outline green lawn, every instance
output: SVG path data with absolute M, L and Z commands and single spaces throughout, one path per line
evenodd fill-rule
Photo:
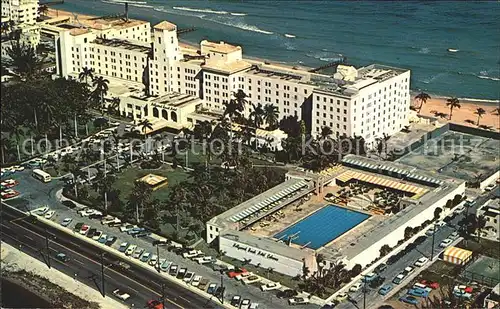
M 187 179 L 188 175 L 182 168 L 172 169 L 172 167 L 168 165 L 162 165 L 159 169 L 145 170 L 135 167 L 130 167 L 121 171 L 117 176 L 113 187 L 120 191 L 120 199 L 124 201 L 128 200 L 128 196 L 132 191 L 136 180 L 148 174 L 153 174 L 163 176 L 168 179 L 168 185 L 160 188 L 153 192 L 153 197 L 159 200 L 165 200 L 168 198 L 171 186 Z
M 479 243 L 475 240 L 463 240 L 457 245 L 458 247 L 472 251 L 476 253 L 498 259 L 500 259 L 500 251 L 498 248 L 498 243 L 487 239 L 481 239 Z

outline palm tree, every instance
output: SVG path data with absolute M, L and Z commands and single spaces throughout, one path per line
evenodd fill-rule
M 247 96 L 243 90 L 239 89 L 236 93 L 233 94 L 235 98 L 235 100 L 238 106 L 238 109 L 242 112 L 243 112 L 247 103 L 248 103 L 246 99 L 247 97 Z
M 500 116 L 500 107 L 495 108 L 493 111 L 492 109 L 492 114 L 499 116 Z
M 108 121 L 109 123 L 111 114 L 116 114 L 120 105 L 121 100 L 120 99 L 119 97 L 114 97 L 108 100 L 108 102 L 110 104 L 107 105 Z
M 418 109 L 418 113 L 419 115 L 423 106 L 427 101 L 427 100 L 431 99 L 430 95 L 424 92 L 421 92 L 414 98 L 420 101 L 420 105 Z
M 89 77 L 92 81 L 94 78 L 94 70 L 93 68 L 83 67 L 82 71 L 78 74 L 80 75 L 78 76 L 80 81 L 85 81 L 85 84 L 88 88 L 88 81 Z
M 477 126 L 479 126 L 480 120 L 485 113 L 486 115 L 486 111 L 482 108 L 477 108 L 475 112 L 473 113 L 476 114 L 478 116 L 477 121 Z
M 108 85 L 110 81 L 106 79 L 101 76 L 99 76 L 95 78 L 94 77 L 92 83 L 95 88 L 94 89 L 92 93 L 95 99 L 98 99 L 99 107 L 101 110 L 102 115 L 104 112 L 104 102 L 105 102 L 104 98 L 106 95 L 109 89 Z
M 447 101 L 446 105 L 449 106 L 450 110 L 449 120 L 451 120 L 452 116 L 453 109 L 456 108 L 460 109 L 461 107 L 459 100 L 456 98 L 455 97 L 447 99 Z
M 327 126 L 325 126 L 321 128 L 320 139 L 324 140 L 328 138 L 333 132 L 331 128 Z
M 141 128 L 141 130 L 145 136 L 145 138 L 147 137 L 146 132 L 149 128 L 149 130 L 153 130 L 153 126 L 149 119 L 145 118 L 146 119 L 142 119 L 138 124 Z
M 7 48 L 6 52 L 8 56 L 5 61 L 8 66 L 14 68 L 14 72 L 23 80 L 28 80 L 33 79 L 39 76 L 42 71 L 42 67 L 45 59 L 39 57 L 36 52 L 35 48 L 28 44 L 23 43 L 19 38 L 11 42 L 11 47 Z
M 47 16 L 48 11 L 49 13 L 49 9 L 48 5 L 44 4 L 40 4 L 38 8 L 38 12 L 40 16 Z
M 257 129 L 262 125 L 263 121 L 264 111 L 260 102 L 259 104 L 255 105 L 254 103 L 253 108 L 253 109 L 249 116 L 252 122 L 253 126 Z
M 275 106 L 271 104 L 266 104 L 263 109 L 263 116 L 264 120 L 267 124 L 269 130 L 273 130 L 277 127 L 278 123 L 278 118 L 279 114 L 278 107 Z

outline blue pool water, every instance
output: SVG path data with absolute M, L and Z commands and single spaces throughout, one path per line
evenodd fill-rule
M 356 226 L 370 217 L 369 215 L 336 206 L 330 205 L 319 210 L 286 229 L 274 235 L 275 238 L 286 241 L 290 235 L 297 233 L 298 238 L 295 238 L 292 242 L 299 245 L 304 245 L 308 244 L 307 247 L 314 249 L 318 249 Z

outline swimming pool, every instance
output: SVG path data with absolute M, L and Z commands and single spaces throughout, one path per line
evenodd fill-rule
M 310 215 L 284 230 L 274 235 L 275 238 L 287 241 L 289 236 L 295 234 L 299 237 L 292 240 L 292 243 L 300 245 L 307 245 L 308 248 L 317 249 L 335 239 L 356 226 L 370 217 L 369 215 L 332 205 L 328 205 Z

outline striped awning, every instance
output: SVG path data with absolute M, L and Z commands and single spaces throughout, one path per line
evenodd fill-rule
M 472 251 L 471 251 L 456 247 L 447 247 L 443 254 L 443 260 L 454 264 L 462 265 L 466 263 L 471 257 L 472 255 Z
M 301 181 L 277 193 L 263 201 L 256 204 L 248 208 L 229 218 L 229 220 L 233 222 L 237 222 L 242 220 L 247 217 L 257 212 L 275 202 L 300 189 L 308 185 L 306 181 Z
M 424 188 L 422 188 L 409 184 L 401 183 L 401 182 L 388 179 L 380 177 L 359 172 L 351 171 L 347 171 L 335 178 L 343 182 L 347 182 L 352 179 L 353 179 L 381 186 L 386 187 L 405 192 L 416 194 L 422 194 L 428 191 Z

